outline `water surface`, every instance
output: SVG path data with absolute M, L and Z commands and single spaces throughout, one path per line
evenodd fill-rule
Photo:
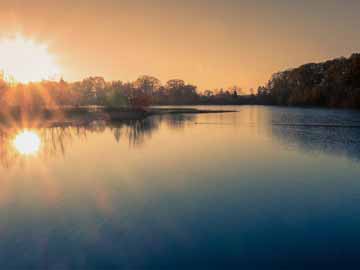
M 236 113 L 194 115 L 156 116 L 129 123 L 112 123 L 96 122 L 89 126 L 44 129 L 2 128 L 0 134 L 0 217 L 0 266 L 5 269 L 188 269 L 232 268 L 259 269 L 304 269 L 310 266 L 342 268 L 357 263 L 360 253 L 360 113 L 355 111 L 239 106 Z

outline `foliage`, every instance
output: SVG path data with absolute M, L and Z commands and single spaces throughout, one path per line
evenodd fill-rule
M 126 107 L 129 105 L 129 101 L 127 96 L 125 96 L 121 88 L 113 87 L 115 88 L 110 88 L 106 93 L 105 101 L 104 105 L 108 107 L 117 108 Z
M 242 89 L 236 85 L 225 89 L 206 90 L 202 93 L 199 93 L 196 86 L 179 79 L 172 79 L 163 84 L 157 78 L 145 75 L 132 82 L 108 81 L 101 77 L 89 77 L 77 82 L 67 82 L 62 79 L 58 81 L 47 81 L 25 84 L 16 84 L 5 81 L 0 72 L 0 105 L 2 111 L 10 107 L 17 107 L 23 110 L 37 110 L 43 108 L 88 106 L 93 105 L 117 108 L 124 107 L 144 108 L 151 105 L 191 105 L 204 104 L 227 105 L 250 104 L 263 104 L 307 106 L 323 106 L 360 108 L 360 54 L 354 54 L 349 58 L 341 58 L 318 64 L 307 64 L 295 69 L 288 70 L 274 74 L 266 86 L 258 88 L 257 95 L 252 88 L 249 95 L 244 95 Z
M 297 68 L 274 74 L 265 88 L 261 88 L 258 95 L 266 98 L 268 102 L 278 105 L 301 106 L 321 106 L 351 108 L 360 108 L 360 54 L 354 54 L 349 58 L 340 58 L 322 63 L 316 64 L 307 64 Z

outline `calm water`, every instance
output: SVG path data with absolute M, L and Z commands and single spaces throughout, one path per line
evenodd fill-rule
M 154 117 L 139 122 L 109 125 L 101 122 L 87 127 L 42 129 L 29 130 L 5 129 L 0 133 L 0 269 L 189 269 L 230 268 L 257 269 L 304 269 L 310 267 L 345 268 L 360 261 L 360 113 L 352 111 L 258 107 L 236 107 L 237 113 Z

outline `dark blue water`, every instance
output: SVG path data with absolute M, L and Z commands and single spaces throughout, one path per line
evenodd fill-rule
M 264 269 L 344 269 L 356 266 L 360 261 L 360 112 L 353 111 L 236 106 L 237 113 L 152 117 L 140 122 L 111 124 L 99 123 L 84 127 L 41 129 L 31 131 L 42 140 L 38 150 L 32 142 L 34 150 L 30 156 L 13 144 L 16 134 L 1 131 L 0 206 L 0 269 Z

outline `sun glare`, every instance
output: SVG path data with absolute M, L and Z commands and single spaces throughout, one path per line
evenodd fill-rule
M 13 141 L 13 145 L 16 150 L 21 154 L 27 156 L 35 155 L 39 152 L 41 145 L 41 140 L 39 135 L 35 132 L 34 131 L 24 130 L 17 134 Z
M 33 40 L 25 38 L 17 34 L 14 38 L 5 38 L 0 40 L 0 70 L 3 71 L 6 79 L 12 79 L 18 82 L 27 83 L 50 79 L 57 79 L 60 74 L 60 69 L 56 63 L 53 55 L 49 51 L 47 45 L 34 42 Z

